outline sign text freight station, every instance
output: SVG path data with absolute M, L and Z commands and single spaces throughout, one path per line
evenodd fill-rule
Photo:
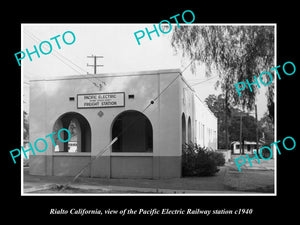
M 118 107 L 124 107 L 125 105 L 125 93 L 123 92 L 112 92 L 110 93 L 99 93 L 83 94 L 79 94 L 77 98 L 77 104 L 78 108 L 93 108 Z
M 85 101 L 84 106 L 96 106 L 94 107 L 101 106 L 107 106 L 112 105 L 110 106 L 117 105 L 117 102 L 115 101 L 111 101 L 111 99 L 115 99 L 116 98 L 116 94 L 103 94 L 101 95 L 90 95 L 84 96 L 84 99 L 87 99 L 91 101 L 92 102 L 86 102 Z M 103 100 L 102 102 L 98 101 L 95 101 L 98 99 Z M 94 102 L 92 101 L 95 100 Z
M 94 102 L 88 103 L 84 103 L 84 106 L 98 106 L 102 105 L 100 106 L 111 105 L 117 105 L 117 103 L 115 102 L 111 102 L 107 101 L 109 102 L 101 102 L 101 105 L 100 102 Z

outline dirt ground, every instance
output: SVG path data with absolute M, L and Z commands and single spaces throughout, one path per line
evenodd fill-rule
M 274 179 L 276 174 L 275 171 L 274 159 L 266 160 L 268 161 L 262 160 L 258 164 L 256 160 L 252 160 L 252 167 L 248 162 L 241 166 L 241 171 L 239 171 L 234 161 L 234 156 L 231 162 L 227 164 L 227 172 L 224 179 L 224 185 L 228 188 L 235 190 L 251 192 L 274 193 Z
M 256 165 L 256 167 L 250 168 L 246 166 L 239 172 L 235 164 L 231 162 L 220 168 L 220 170 L 215 176 L 207 177 L 188 177 L 172 179 L 161 179 L 157 180 L 147 179 L 113 179 L 95 178 L 81 177 L 69 187 L 63 190 L 61 185 L 67 184 L 73 177 L 36 176 L 30 175 L 28 172 L 28 168 L 24 170 L 24 193 L 34 187 L 51 184 L 51 188 L 40 190 L 37 189 L 34 193 L 134 193 L 185 193 L 185 191 L 209 193 L 226 193 L 230 192 L 235 193 L 241 192 L 250 193 L 274 193 L 274 170 L 270 169 L 273 165 Z M 88 187 L 94 187 L 91 189 Z
M 227 189 L 242 191 L 251 192 L 273 193 L 274 193 L 274 171 L 270 170 L 247 170 L 239 172 L 238 171 L 234 171 L 229 169 L 229 170 L 226 175 L 224 181 L 224 185 L 225 185 Z

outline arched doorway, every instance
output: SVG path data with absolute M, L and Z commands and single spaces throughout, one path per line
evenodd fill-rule
M 189 116 L 188 121 L 188 144 L 191 144 L 192 142 L 192 134 L 191 123 L 191 119 Z
M 151 123 L 149 119 L 142 113 L 138 111 L 132 110 L 128 110 L 119 114 L 115 119 L 112 126 L 112 139 L 118 136 L 118 140 L 113 144 L 112 148 L 112 152 L 153 152 L 153 131 Z
M 186 141 L 186 122 L 185 115 L 186 114 L 182 113 L 182 145 L 185 145 Z
M 85 117 L 78 113 L 74 112 L 69 112 L 60 116 L 56 121 L 52 131 L 56 133 L 53 137 L 56 144 L 54 151 L 57 152 L 91 152 L 91 129 L 89 124 Z M 58 131 L 63 128 L 68 129 L 71 134 L 71 139 L 67 142 L 60 142 L 57 136 Z M 66 131 L 59 134 L 66 136 L 61 138 L 67 140 L 66 134 L 67 135 Z

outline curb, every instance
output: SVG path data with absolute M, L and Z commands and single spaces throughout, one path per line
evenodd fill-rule
M 99 190 L 116 192 L 120 191 L 121 193 L 124 192 L 140 192 L 145 193 L 162 194 L 167 193 L 171 194 L 175 194 L 182 193 L 180 194 L 191 193 L 200 193 L 204 191 L 192 190 L 180 190 L 170 189 L 150 188 L 131 187 L 127 186 L 102 186 L 82 185 L 70 185 L 70 187 L 82 189 Z
M 34 187 L 26 188 L 23 189 L 23 193 L 29 193 L 38 191 L 45 190 L 52 188 L 56 186 L 56 184 L 47 184 L 43 185 Z

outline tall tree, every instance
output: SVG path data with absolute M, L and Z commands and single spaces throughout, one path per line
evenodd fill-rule
M 270 144 L 274 142 L 274 124 L 273 122 L 267 113 L 265 113 L 261 119 L 259 121 L 259 125 L 261 128 L 261 130 L 264 134 L 264 138 L 265 144 L 266 146 L 270 146 Z
M 186 57 L 193 61 L 191 68 L 195 72 L 197 63 L 202 63 L 207 67 L 206 76 L 210 76 L 214 71 L 219 75 L 219 79 L 216 84 L 216 87 L 220 87 L 225 97 L 225 119 L 227 122 L 228 116 L 228 111 L 229 105 L 239 105 L 249 110 L 253 109 L 258 88 L 253 84 L 251 92 L 249 88 L 243 89 L 243 96 L 239 97 L 234 85 L 239 82 L 247 80 L 251 83 L 255 81 L 254 76 L 258 76 L 263 71 L 269 71 L 269 69 L 274 67 L 274 26 L 207 26 L 195 25 L 193 26 L 185 26 L 175 27 L 174 31 L 172 35 L 171 43 L 176 52 L 181 51 L 183 57 Z M 273 85 L 269 85 L 267 95 L 270 115 L 272 115 L 271 111 L 274 106 L 273 99 Z M 226 135 L 228 138 L 228 131 L 226 131 Z M 228 129 L 228 121 L 226 127 Z
M 207 69 L 207 76 L 210 76 L 213 71 L 217 72 L 220 78 L 217 84 L 223 92 L 228 91 L 229 102 L 235 105 L 240 105 L 248 109 L 252 110 L 254 105 L 257 88 L 254 84 L 252 93 L 249 88 L 243 91 L 243 96 L 239 97 L 234 85 L 238 82 L 249 80 L 249 82 L 254 82 L 254 76 L 258 76 L 263 71 L 269 71 L 274 65 L 274 26 L 196 26 L 185 26 L 175 27 L 172 37 L 171 42 L 176 51 L 181 50 L 183 56 L 195 61 L 191 65 L 192 70 L 196 70 L 196 61 L 205 64 Z
M 227 138 L 226 136 L 225 103 L 225 97 L 221 94 L 217 96 L 210 94 L 205 100 L 208 107 L 214 114 L 218 119 L 218 148 L 223 149 L 227 148 L 227 142 L 231 143 L 233 141 L 240 141 L 240 132 L 241 114 L 242 116 L 242 124 L 243 122 L 242 131 L 242 139 L 249 141 L 256 141 L 256 122 L 254 117 L 246 113 L 242 112 L 238 109 L 231 106 L 228 106 L 229 113 L 230 117 L 228 120 L 228 128 L 229 134 Z M 259 128 L 259 135 L 261 138 L 261 128 Z M 266 124 L 266 118 L 262 123 Z

